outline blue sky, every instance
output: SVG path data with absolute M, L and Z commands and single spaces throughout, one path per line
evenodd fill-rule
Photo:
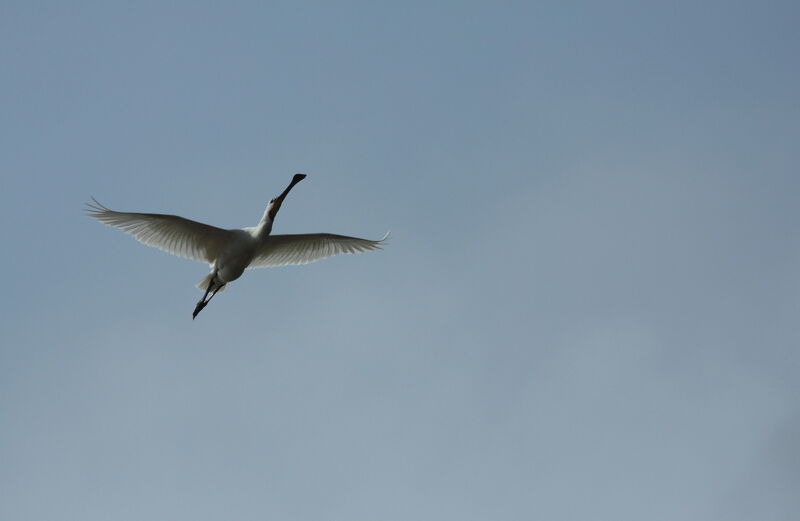
M 389 6 L 372 3 L 163 2 L 4 2 L 0 8 L 2 222 L 4 239 L 0 366 L 0 517 L 4 519 L 419 519 L 744 519 L 787 520 L 800 509 L 800 435 L 799 369 L 800 251 L 798 234 L 799 10 L 794 2 L 436 2 Z M 92 195 L 115 210 L 173 213 L 223 227 L 252 226 L 296 171 L 309 175 L 288 197 L 275 223 L 274 233 L 330 232 L 375 238 L 392 229 L 391 243 L 383 252 L 333 258 L 307 266 L 249 271 L 191 321 L 204 265 L 166 255 L 81 215 L 82 204 Z

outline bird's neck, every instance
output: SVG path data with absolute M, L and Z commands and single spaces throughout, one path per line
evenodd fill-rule
M 261 220 L 259 224 L 256 229 L 256 237 L 260 239 L 265 237 L 269 235 L 272 231 L 273 221 L 269 217 L 265 215 Z

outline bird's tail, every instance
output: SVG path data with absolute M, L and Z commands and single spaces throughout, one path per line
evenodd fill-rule
M 196 286 L 200 291 L 205 292 L 208 288 L 211 281 L 214 276 L 214 272 L 211 272 L 199 281 Z M 221 293 L 226 289 L 227 285 L 223 285 L 216 293 Z M 212 290 L 216 289 L 216 282 L 215 286 L 211 288 Z

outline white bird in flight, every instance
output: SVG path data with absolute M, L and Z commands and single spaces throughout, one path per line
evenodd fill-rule
M 210 273 L 196 285 L 204 294 L 194 309 L 193 318 L 205 307 L 214 295 L 225 288 L 226 284 L 240 277 L 245 269 L 264 267 L 305 264 L 341 253 L 358 253 L 380 249 L 389 233 L 378 241 L 325 233 L 281 235 L 271 235 L 274 219 L 284 199 L 295 184 L 304 179 L 307 175 L 297 173 L 283 192 L 269 202 L 260 221 L 257 226 L 226 230 L 173 215 L 119 212 L 111 210 L 92 198 L 93 203 L 87 203 L 87 212 L 89 216 L 104 224 L 121 229 L 143 244 L 161 249 L 171 254 L 201 262 L 210 262 Z

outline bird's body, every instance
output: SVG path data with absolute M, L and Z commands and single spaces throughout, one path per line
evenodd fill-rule
M 382 240 L 371 240 L 325 233 L 288 235 L 271 235 L 274 219 L 284 199 L 293 186 L 306 177 L 297 173 L 282 194 L 270 201 L 258 226 L 226 230 L 173 215 L 159 214 L 117 212 L 107 208 L 95 200 L 88 204 L 88 215 L 105 224 L 119 228 L 143 243 L 163 250 L 175 255 L 210 264 L 210 273 L 198 283 L 198 288 L 205 292 L 204 296 L 197 304 L 193 316 L 197 315 L 214 295 L 225 288 L 227 283 L 239 278 L 246 269 L 308 263 L 341 253 L 358 253 L 379 249 L 388 234 Z
M 227 283 L 239 278 L 250 264 L 259 246 L 268 240 L 268 236 L 261 240 L 248 229 L 240 229 L 236 230 L 231 230 L 230 240 L 226 242 L 225 246 L 211 265 L 211 274 L 216 273 L 215 285 L 223 286 Z

